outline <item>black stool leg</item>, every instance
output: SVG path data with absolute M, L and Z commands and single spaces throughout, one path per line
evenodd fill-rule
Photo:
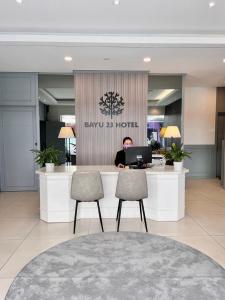
M 74 225 L 73 232 L 75 235 L 76 223 L 77 213 L 79 201 L 76 201 L 75 211 L 74 218 Z
M 117 232 L 119 232 L 120 221 L 122 206 L 122 201 L 123 200 L 119 199 L 119 210 L 118 221 L 117 228 Z
M 99 217 L 102 230 L 103 233 L 104 231 L 102 220 L 101 213 L 100 209 L 99 202 L 100 201 L 96 200 L 98 208 Z
M 122 201 L 124 200 L 120 199 L 118 200 L 120 200 L 118 206 L 118 215 L 117 220 L 118 222 L 118 218 L 120 214 Z
M 142 222 L 142 209 L 141 200 L 138 200 L 139 204 L 140 212 L 140 216 Z
M 143 216 L 145 224 L 146 232 L 148 232 L 147 224 L 146 219 L 144 207 L 143 202 L 142 198 L 140 201 L 141 201 Z
M 117 213 L 116 222 L 118 220 L 119 212 L 120 204 L 120 200 L 118 203 Z

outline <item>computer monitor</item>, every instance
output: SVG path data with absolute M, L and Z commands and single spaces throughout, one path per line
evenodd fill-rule
M 152 162 L 152 150 L 150 146 L 140 146 L 138 147 L 130 147 L 125 150 L 125 164 L 130 166 L 131 165 L 136 165 L 141 168 L 143 166 L 147 164 Z

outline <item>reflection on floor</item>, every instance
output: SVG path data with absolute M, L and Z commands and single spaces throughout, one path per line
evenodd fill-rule
M 61 242 L 65 241 L 74 237 L 72 233 L 72 223 L 48 224 L 39 220 L 39 197 L 37 192 L 9 192 L 7 193 L 0 193 L 0 300 L 4 299 L 7 290 L 16 274 L 19 272 L 24 265 L 41 252 Z M 225 191 L 221 187 L 218 180 L 214 179 L 212 180 L 188 180 L 186 188 L 186 214 L 185 218 L 178 222 L 157 222 L 148 220 L 149 233 L 151 233 L 170 237 L 198 249 L 211 257 L 225 268 Z M 87 219 L 78 221 L 76 237 L 101 231 L 98 218 L 95 220 Z M 145 231 L 144 226 L 139 219 L 121 219 L 121 231 Z M 105 231 L 115 231 L 116 227 L 116 223 L 114 219 L 103 219 L 104 223 Z

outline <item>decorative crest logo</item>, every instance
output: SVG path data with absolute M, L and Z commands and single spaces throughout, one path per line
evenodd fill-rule
M 114 116 L 116 116 L 122 113 L 124 108 L 124 101 L 122 97 L 116 92 L 107 92 L 100 98 L 99 107 L 100 105 L 100 110 L 103 115 L 110 116 L 112 120 L 113 115 Z

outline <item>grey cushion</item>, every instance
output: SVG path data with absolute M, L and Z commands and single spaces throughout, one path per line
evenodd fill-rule
M 71 187 L 71 198 L 75 200 L 84 201 L 93 201 L 98 200 L 104 197 L 103 187 L 100 172 L 96 171 L 92 171 L 82 172 L 77 171 L 73 173 Z
M 120 170 L 118 177 L 116 193 L 116 197 L 121 198 L 119 199 L 130 200 L 128 201 L 143 199 L 148 197 L 148 193 L 147 182 L 146 174 L 144 170 L 122 170 L 121 172 Z

